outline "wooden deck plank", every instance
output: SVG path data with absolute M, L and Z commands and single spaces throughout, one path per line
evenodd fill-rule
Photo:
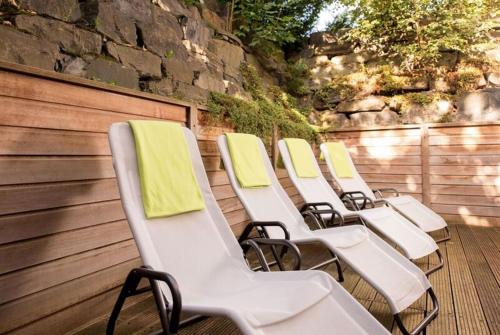
M 482 309 L 489 327 L 491 334 L 496 335 L 500 334 L 500 290 L 494 275 L 489 266 L 483 254 L 476 238 L 468 227 L 461 225 L 457 226 L 461 241 L 467 261 L 471 270 L 477 293 L 481 302 Z
M 485 306 L 484 293 L 493 292 L 492 281 L 498 286 L 492 269 L 499 260 L 495 257 L 498 251 L 494 241 L 500 242 L 499 235 L 500 229 L 489 227 L 476 227 L 472 228 L 451 226 L 452 240 L 440 246 L 445 262 L 444 268 L 429 277 L 440 303 L 440 313 L 427 329 L 427 335 L 480 335 L 498 334 L 498 325 L 491 323 L 499 317 L 491 315 L 499 307 L 495 305 L 496 295 L 492 294 Z M 394 334 L 402 334 L 393 323 L 389 307 L 380 295 L 349 268 L 343 265 L 345 281 L 342 285 L 386 327 Z M 160 328 L 153 300 L 149 298 L 149 302 L 136 306 L 135 312 L 125 310 L 118 325 L 117 333 L 125 334 L 143 335 Z M 208 318 L 208 319 L 182 330 L 179 334 L 241 334 L 237 328 L 230 320 L 223 318 Z M 325 248 L 317 244 L 303 244 L 301 248 L 303 259 L 303 268 L 307 267 L 326 259 L 328 255 Z M 430 309 L 430 303 L 422 299 L 402 313 L 402 318 L 409 329 L 415 326 L 423 317 L 423 305 Z M 81 331 L 77 335 L 104 334 L 106 319 L 101 318 L 97 323 Z M 418 265 L 424 269 L 437 263 L 437 255 L 419 260 Z M 488 282 L 481 284 L 476 280 L 484 271 L 490 271 Z M 335 265 L 330 265 L 324 270 L 336 278 L 337 274 Z M 480 244 L 486 240 L 484 246 Z M 134 315 L 140 313 L 148 315 Z
M 430 275 L 429 279 L 440 304 L 440 309 L 438 317 L 430 324 L 427 330 L 427 335 L 452 335 L 457 334 L 457 328 L 453 300 L 449 269 L 448 255 L 446 242 L 439 245 L 444 261 L 444 265 L 442 269 Z M 434 254 L 429 257 L 429 264 L 436 264 L 438 261 L 438 256 Z M 429 311 L 431 308 L 431 301 L 427 301 L 427 307 Z
M 482 335 L 489 335 L 490 334 L 486 321 L 485 316 L 481 308 L 479 296 L 478 297 L 472 275 L 467 263 L 467 259 L 461 245 L 458 231 L 454 225 L 450 229 L 452 239 L 447 244 L 448 256 L 451 284 L 453 291 L 453 297 L 456 313 L 458 330 L 459 334 Z
M 494 228 L 488 227 L 469 227 L 478 241 L 478 244 L 497 282 L 500 286 L 500 252 L 494 243 L 491 237 L 499 234 Z

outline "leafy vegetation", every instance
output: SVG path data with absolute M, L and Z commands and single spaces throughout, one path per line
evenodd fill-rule
M 304 96 L 310 94 L 310 89 L 306 81 L 310 78 L 310 70 L 308 64 L 302 58 L 297 61 L 288 63 L 287 68 L 285 75 L 285 84 L 287 92 L 295 96 Z
M 307 36 L 312 29 L 317 19 L 320 12 L 331 0 L 280 0 L 276 1 L 266 0 L 222 0 L 229 3 L 231 20 L 234 33 L 239 37 L 248 45 L 266 54 L 276 48 L 280 48 L 297 43 Z
M 336 29 L 343 24 L 352 27 L 347 34 L 347 38 L 356 43 L 362 48 L 376 53 L 380 56 L 400 60 L 404 68 L 411 70 L 437 64 L 440 59 L 442 51 L 454 51 L 464 54 L 474 54 L 476 44 L 485 40 L 487 31 L 491 28 L 491 20 L 487 20 L 499 9 L 494 7 L 494 1 L 488 0 L 395 0 L 391 1 L 381 0 L 338 0 L 338 2 L 346 6 L 347 10 L 331 25 L 332 29 Z
M 317 137 L 317 133 L 297 107 L 294 99 L 276 87 L 271 87 L 268 92 L 264 87 L 254 67 L 247 65 L 242 65 L 241 70 L 244 80 L 244 86 L 246 90 L 251 96 L 252 100 L 244 100 L 236 97 L 221 93 L 212 92 L 209 99 L 208 108 L 210 120 L 213 122 L 229 121 L 235 128 L 236 132 L 241 132 L 254 134 L 262 138 L 269 140 L 272 135 L 275 126 L 279 129 L 282 137 L 296 137 L 303 138 L 309 141 L 315 141 Z

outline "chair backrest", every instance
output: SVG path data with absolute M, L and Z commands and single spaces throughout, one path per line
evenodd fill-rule
M 306 203 L 321 202 L 328 202 L 338 211 L 343 215 L 351 214 L 350 213 L 323 175 L 315 157 L 314 153 L 311 147 L 309 145 L 308 157 L 304 158 L 310 160 L 318 174 L 318 176 L 314 178 L 301 178 L 297 176 L 293 163 L 291 159 L 287 144 L 284 140 L 279 140 L 278 145 L 282 160 L 290 178 L 302 197 Z
M 194 296 L 205 290 L 207 281 L 213 280 L 213 273 L 221 273 L 224 269 L 238 267 L 249 271 L 246 265 L 240 248 L 222 213 L 219 208 L 210 188 L 195 137 L 189 129 L 183 128 L 196 177 L 203 195 L 205 205 L 205 209 L 173 216 L 148 220 L 145 215 L 142 201 L 134 138 L 131 129 L 127 123 L 116 123 L 111 126 L 109 136 L 114 165 L 120 190 L 122 204 L 142 259 L 144 264 L 152 267 L 156 270 L 168 272 L 174 276 L 179 283 L 183 296 Z
M 243 204 L 252 221 L 278 221 L 284 224 L 292 235 L 294 230 L 304 229 L 304 221 L 300 213 L 279 182 L 273 168 L 263 143 L 261 139 L 257 139 L 265 168 L 271 182 L 270 186 L 255 188 L 241 188 L 235 174 L 225 134 L 218 137 L 217 142 L 226 171 L 233 189 Z M 271 238 L 285 238 L 282 230 L 278 228 L 269 227 L 267 230 Z
M 375 195 L 371 189 L 364 180 L 359 174 L 357 170 L 347 149 L 345 151 L 347 155 L 348 161 L 352 171 L 353 171 L 353 178 L 339 178 L 331 161 L 329 158 L 328 146 L 324 143 L 320 145 L 320 149 L 327 164 L 330 173 L 334 179 L 336 183 L 341 189 L 343 192 L 360 191 L 373 200 L 376 199 Z

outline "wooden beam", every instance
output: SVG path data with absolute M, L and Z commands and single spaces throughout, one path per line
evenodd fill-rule
M 422 193 L 423 203 L 429 207 L 431 203 L 431 184 L 430 175 L 429 152 L 429 134 L 427 125 L 421 125 L 421 162 L 422 184 Z

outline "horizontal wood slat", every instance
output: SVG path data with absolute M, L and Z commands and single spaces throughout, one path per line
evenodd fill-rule
M 40 211 L 0 216 L 0 244 L 34 238 L 66 231 L 100 224 L 125 219 L 125 217 L 120 200 L 107 201 Z
M 130 239 L 132 236 L 125 220 L 121 220 L 96 226 L 60 233 L 39 238 L 6 245 L 0 246 L 0 254 L 9 256 L 0 258 L 0 274 L 38 264 L 63 257 L 90 250 L 96 248 Z
M 495 226 L 500 225 L 499 215 L 500 195 L 500 122 L 490 124 L 432 124 L 420 126 L 408 126 L 380 127 L 383 129 L 361 129 L 331 132 L 324 135 L 324 140 L 342 140 L 347 145 L 357 169 L 371 188 L 393 187 L 418 199 L 424 199 L 437 213 L 454 222 L 470 225 Z M 321 165 L 322 171 L 327 172 L 326 166 Z
M 81 157 L 57 157 L 51 156 L 43 157 L 39 156 L 33 157 L 13 157 L 0 157 L 0 185 L 26 184 L 65 181 L 88 180 L 114 178 L 115 174 L 113 169 L 111 157 L 96 156 L 92 157 L 87 156 Z
M 34 184 L 19 186 L 4 186 L 0 187 L 0 215 L 17 213 L 26 211 L 30 211 L 98 202 L 119 199 L 119 194 L 117 185 L 115 179 L 103 179 L 94 181 Z
M 0 95 L 44 102 L 48 102 L 71 106 L 90 108 L 100 110 L 134 114 L 164 119 L 182 121 L 187 121 L 186 108 L 183 106 L 178 106 L 171 104 L 167 104 L 156 101 L 88 88 L 29 76 L 1 71 L 0 74 Z

